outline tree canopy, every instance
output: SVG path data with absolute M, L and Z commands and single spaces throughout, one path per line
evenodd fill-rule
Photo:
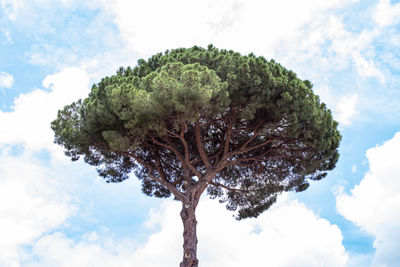
M 312 85 L 309 81 L 299 79 L 296 74 L 275 62 L 253 54 L 245 55 L 232 51 L 218 49 L 210 45 L 207 49 L 197 47 L 176 49 L 157 54 L 146 60 L 139 60 L 136 67 L 120 68 L 115 75 L 104 78 L 93 86 L 88 97 L 70 104 L 59 111 L 57 119 L 51 123 L 55 134 L 55 142 L 63 146 L 66 154 L 76 161 L 81 155 L 88 164 L 96 166 L 100 175 L 110 182 L 120 182 L 128 178 L 132 170 L 142 183 L 142 191 L 149 196 L 168 197 L 172 194 L 184 203 L 189 195 L 197 201 L 205 189 L 211 198 L 218 198 L 231 210 L 236 210 L 238 219 L 257 216 L 275 202 L 277 195 L 284 191 L 303 191 L 309 186 L 308 180 L 318 180 L 326 176 L 326 171 L 333 169 L 338 159 L 338 147 L 341 137 L 330 111 L 312 91 Z

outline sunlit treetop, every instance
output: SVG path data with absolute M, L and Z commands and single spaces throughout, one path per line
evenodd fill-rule
M 120 182 L 128 178 L 132 171 L 142 182 L 142 189 L 145 194 L 160 197 L 167 197 L 172 195 L 183 202 L 195 200 L 196 206 L 202 192 L 206 190 L 211 198 L 217 198 L 226 203 L 229 210 L 237 210 L 237 218 L 256 217 L 274 203 L 278 194 L 285 191 L 302 191 L 308 188 L 308 180 L 317 180 L 325 177 L 327 171 L 333 169 L 338 159 L 337 150 L 341 137 L 330 111 L 312 91 L 312 84 L 308 81 L 297 78 L 296 74 L 277 63 L 251 54 L 245 56 L 236 52 L 217 49 L 210 45 L 207 49 L 196 47 L 185 49 L 177 49 L 157 54 L 147 60 L 139 60 L 136 67 L 120 68 L 116 74 L 105 78 L 93 86 L 88 98 L 77 101 L 59 111 L 57 119 L 52 122 L 56 143 L 64 146 L 66 154 L 76 161 L 81 155 L 88 164 L 96 166 L 100 175 L 110 182 Z

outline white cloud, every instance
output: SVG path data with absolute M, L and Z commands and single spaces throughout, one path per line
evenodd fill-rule
M 357 225 L 375 237 L 374 247 L 376 248 L 374 259 L 374 266 L 396 266 L 400 265 L 400 256 L 398 252 L 400 248 L 398 240 L 400 240 L 400 213 L 396 211 L 400 210 L 400 181 L 399 177 L 400 169 L 400 157 L 397 155 L 400 150 L 400 131 L 390 140 L 381 145 L 367 151 L 367 156 L 370 166 L 369 170 L 360 184 L 353 188 L 350 195 L 342 193 L 337 196 L 337 209 L 343 216 Z
M 357 108 L 358 102 L 358 94 L 354 93 L 355 94 L 346 95 L 339 97 L 333 94 L 334 90 L 328 87 L 320 87 L 315 89 L 315 93 L 318 94 L 323 102 L 327 103 L 328 107 L 332 109 L 334 119 L 339 122 L 340 126 L 350 126 L 357 117 L 359 113 Z
M 352 54 L 354 62 L 355 62 L 358 74 L 363 78 L 375 77 L 376 78 L 382 83 L 386 82 L 385 81 L 385 77 L 381 71 L 375 67 L 375 63 L 371 60 L 367 60 L 363 57 L 357 53 Z
M 67 68 L 53 75 L 48 75 L 43 82 L 43 86 L 49 90 L 36 89 L 26 94 L 20 94 L 14 102 L 14 110 L 10 112 L 4 112 L 0 111 L 0 125 L 8 125 L 0 128 L 0 145 L 13 144 L 23 144 L 27 150 L 39 150 L 45 148 L 51 150 L 59 150 L 53 143 L 53 133 L 50 127 L 51 121 L 55 119 L 57 114 L 57 110 L 61 109 L 63 106 L 71 103 L 81 97 L 86 97 L 89 91 L 89 79 L 87 74 L 83 70 L 76 68 Z
M 55 74 L 47 76 L 42 83 L 46 90 L 37 89 L 25 94 L 21 94 L 15 99 L 13 112 L 0 112 L 0 164 L 0 213 L 0 266 L 20 266 L 20 262 L 23 257 L 21 250 L 21 245 L 29 245 L 46 232 L 53 230 L 60 225 L 74 212 L 74 208 L 69 201 L 69 195 L 63 192 L 63 187 L 58 184 L 60 175 L 40 164 L 37 155 L 30 152 L 39 152 L 44 149 L 54 152 L 56 156 L 61 156 L 61 149 L 53 144 L 53 134 L 50 128 L 50 123 L 56 116 L 57 110 L 80 97 L 87 95 L 89 87 L 89 78 L 83 70 L 76 68 L 67 68 Z
M 256 219 L 236 221 L 228 211 L 215 200 L 202 200 L 199 206 L 197 214 L 199 243 L 198 254 L 201 266 L 209 267 L 216 266 L 258 266 L 266 264 L 274 266 L 345 266 L 348 258 L 342 243 L 342 236 L 338 227 L 319 217 L 301 203 L 292 200 L 281 198 L 281 200 L 267 212 Z M 173 201 L 165 201 L 160 210 L 153 211 L 149 219 L 148 225 L 154 227 L 159 225 L 160 230 L 150 236 L 144 246 L 137 247 L 131 239 L 120 242 L 99 238 L 95 235 L 90 240 L 86 237 L 81 242 L 73 241 L 61 233 L 45 236 L 36 243 L 33 250 L 38 261 L 29 267 L 40 266 L 128 266 L 159 267 L 176 266 L 182 259 L 182 224 L 179 217 L 180 203 Z
M 352 166 L 352 171 L 353 173 L 357 172 L 357 166 L 355 165 Z
M 341 97 L 337 102 L 335 106 L 335 110 L 337 111 L 337 116 L 335 117 L 339 123 L 344 125 L 347 126 L 351 124 L 353 120 L 357 115 L 358 113 L 356 109 L 357 102 L 358 98 L 358 94 L 351 94 L 353 95 L 345 96 Z
M 13 42 L 12 38 L 11 37 L 10 31 L 7 27 L 6 29 L 3 29 L 2 31 L 6 40 L 5 40 L 4 44 L 12 44 Z
M 21 3 L 17 0 L 0 0 L 1 8 L 3 9 L 4 13 L 11 21 L 15 21 L 17 14 L 19 8 Z
M 15 157 L 7 155 L 6 148 L 0 156 L 0 237 L 0 266 L 19 266 L 21 255 L 19 249 L 19 245 L 27 245 L 31 243 L 42 234 L 60 225 L 73 211 L 73 207 L 68 204 L 68 198 L 59 189 L 53 173 L 36 162 L 33 158 L 25 156 Z
M 8 73 L 4 72 L 0 72 L 0 88 L 8 88 L 12 87 L 13 83 L 14 83 L 14 79 L 12 75 Z
M 7 16 L 10 21 L 15 22 L 23 22 L 18 18 L 28 19 L 29 22 L 31 17 L 27 18 L 26 16 L 35 16 L 34 8 L 38 7 L 45 9 L 49 9 L 61 4 L 61 7 L 66 8 L 70 8 L 75 9 L 81 6 L 90 7 L 92 8 L 98 6 L 100 0 L 89 0 L 85 1 L 71 0 L 60 0 L 56 1 L 52 0 L 37 0 L 33 1 L 29 0 L 0 0 L 0 5 L 4 12 Z
M 131 242 L 125 241 L 115 242 L 109 239 L 98 240 L 97 234 L 94 232 L 85 236 L 81 242 L 75 242 L 71 239 L 67 237 L 62 233 L 56 231 L 56 233 L 42 237 L 35 245 L 33 249 L 34 255 L 39 258 L 39 261 L 32 261 L 23 265 L 29 267 L 50 267 L 55 266 L 64 267 L 68 267 L 72 266 L 77 267 L 84 267 L 88 266 L 105 267 L 113 266 L 124 267 L 138 266 L 131 261 L 133 248 Z M 146 265 L 138 265 L 142 267 Z
M 204 255 L 205 261 L 204 266 L 258 266 L 262 262 L 267 261 L 270 266 L 345 266 L 347 258 L 342 242 L 342 236 L 338 227 L 330 224 L 327 220 L 320 218 L 303 204 L 283 197 L 279 202 L 268 211 L 261 215 L 258 219 L 236 222 L 231 218 L 231 214 L 218 204 L 210 200 L 203 203 L 199 208 L 199 236 L 204 237 L 204 242 L 199 241 L 200 255 Z M 220 219 L 218 214 L 224 214 Z M 214 244 L 211 248 L 209 244 Z
M 396 24 L 400 22 L 400 3 L 395 4 L 391 6 L 390 0 L 380 0 L 373 11 L 372 17 L 376 23 L 380 26 L 384 27 L 385 26 L 390 26 L 394 24 Z
M 362 78 L 377 78 L 381 83 L 385 82 L 385 77 L 380 69 L 376 66 L 374 57 L 376 53 L 373 43 L 383 33 L 376 28 L 366 29 L 360 32 L 352 32 L 348 30 L 348 26 L 344 23 L 342 18 L 332 13 L 326 12 L 315 16 L 312 22 L 306 24 L 300 29 L 283 41 L 281 41 L 277 50 L 285 63 L 290 64 L 297 69 L 303 70 L 307 76 L 314 80 L 323 80 L 336 71 L 352 68 L 354 67 L 355 72 Z M 315 69 L 321 70 L 316 73 Z
M 113 15 L 109 9 L 104 7 L 101 0 L 57 0 L 18 0 L 19 6 L 16 21 L 11 24 L 17 26 L 34 37 L 34 41 L 23 51 L 23 56 L 33 65 L 45 66 L 58 70 L 73 66 L 83 69 L 93 78 L 97 80 L 116 71 L 120 66 L 134 65 L 138 58 L 136 52 L 120 38 L 118 31 L 113 22 Z M 103 1 L 109 4 L 113 1 Z
M 148 56 L 154 53 L 177 47 L 187 47 L 195 45 L 205 46 L 211 43 L 222 48 L 238 50 L 245 53 L 253 52 L 269 56 L 279 40 L 291 36 L 305 23 L 313 20 L 316 14 L 331 8 L 340 7 L 355 1 L 347 0 L 338 0 L 320 1 L 314 0 L 300 1 L 265 1 L 253 0 L 244 2 L 227 0 L 211 1 L 193 1 L 175 0 L 166 2 L 154 0 L 148 1 L 137 1 L 117 0 L 112 4 L 103 1 L 107 7 L 115 13 L 115 21 L 121 32 L 122 37 L 128 42 L 133 49 L 141 52 L 142 56 Z

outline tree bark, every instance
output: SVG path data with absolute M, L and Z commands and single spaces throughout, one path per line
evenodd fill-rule
M 197 250 L 197 245 L 198 239 L 197 241 L 196 227 L 197 223 L 195 215 L 195 210 L 197 205 L 194 201 L 191 203 L 182 203 L 182 210 L 180 213 L 184 228 L 183 235 L 184 240 L 183 249 L 183 260 L 180 264 L 180 267 L 198 267 Z

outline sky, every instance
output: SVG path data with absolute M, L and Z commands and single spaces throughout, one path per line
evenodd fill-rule
M 199 264 L 204 267 L 221 266 L 314 266 L 385 267 L 400 266 L 400 158 L 397 153 L 400 149 L 400 1 L 388 0 L 283 0 L 279 1 L 233 0 L 147 0 L 0 0 L 0 266 L 8 267 L 61 266 L 133 266 L 154 267 L 177 266 L 182 257 L 182 226 L 179 216 L 180 204 L 172 199 L 149 198 L 141 193 L 139 181 L 133 176 L 122 183 L 108 184 L 98 176 L 95 169 L 81 161 L 71 162 L 54 143 L 50 123 L 62 107 L 88 95 L 91 85 L 105 76 L 113 75 L 120 66 L 135 66 L 138 60 L 169 49 L 213 44 L 217 48 L 234 50 L 244 54 L 252 53 L 278 62 L 297 73 L 300 78 L 312 81 L 315 91 L 332 111 L 343 137 L 339 150 L 340 158 L 336 168 L 323 180 L 313 183 L 305 192 L 281 194 L 276 204 L 257 218 L 238 221 L 218 202 L 203 195 L 197 211 Z

